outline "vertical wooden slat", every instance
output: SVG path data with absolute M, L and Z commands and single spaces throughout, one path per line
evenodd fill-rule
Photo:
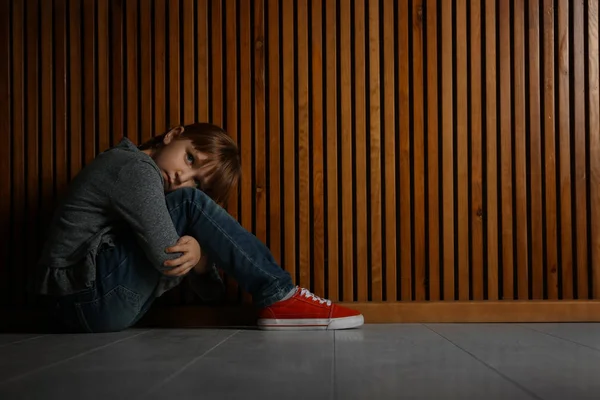
M 313 205 L 313 249 L 314 271 L 313 280 L 315 293 L 320 296 L 325 296 L 325 254 L 324 250 L 325 242 L 325 226 L 324 215 L 325 211 L 324 196 L 324 154 L 323 131 L 325 120 L 323 116 L 324 89 L 323 84 L 323 65 L 325 61 L 323 57 L 323 25 L 322 6 L 320 0 L 312 0 L 310 20 L 312 39 L 310 44 L 311 48 L 312 63 L 311 68 L 312 74 L 311 97 L 312 122 L 311 129 L 313 153 L 312 157 L 313 195 L 311 200 Z
M 183 110 L 183 120 L 180 122 L 184 125 L 190 124 L 196 122 L 195 119 L 195 70 L 194 66 L 195 62 L 194 49 L 195 42 L 194 31 L 194 0 L 184 0 L 180 5 L 182 18 L 180 22 L 183 29 L 181 41 L 182 45 L 181 52 L 182 50 L 183 99 L 183 103 L 181 106 Z
M 11 17 L 9 1 L 1 1 L 0 6 L 0 56 L 2 60 L 0 64 L 0 128 L 3 132 L 0 142 L 0 190 L 2 194 L 0 201 L 1 224 L 0 231 L 0 255 L 3 259 L 0 269 L 0 305 L 9 304 L 8 290 L 9 284 L 9 253 L 12 225 L 10 220 L 11 210 L 11 198 L 9 194 L 11 190 L 11 138 L 12 126 L 10 117 L 12 96 L 10 88 L 11 75 L 10 26 Z
M 123 81 L 126 73 L 123 69 L 123 23 L 124 19 L 121 1 L 117 0 L 112 0 L 110 5 L 111 31 L 111 44 L 110 53 L 111 53 L 110 66 L 111 70 L 110 83 L 111 98 L 110 103 L 112 118 L 110 127 L 111 131 L 111 145 L 115 147 L 124 135 L 124 99 L 123 95 L 125 86 Z M 159 29 L 157 25 L 154 29 Z M 157 3 L 163 0 L 158 0 Z M 164 93 L 162 99 L 164 99 Z
M 295 129 L 294 100 L 295 96 L 294 83 L 294 23 L 294 9 L 292 0 L 287 0 L 282 3 L 283 20 L 282 27 L 283 67 L 283 150 L 284 154 L 283 177 L 284 215 L 284 257 L 283 263 L 286 270 L 294 277 L 296 268 L 295 261 L 296 246 L 295 241 L 296 224 L 295 203 L 295 170 L 294 166 L 295 160 Z
M 55 161 L 56 165 L 55 176 L 55 195 L 59 200 L 63 196 L 67 183 L 67 159 L 68 155 L 67 150 L 67 119 L 68 115 L 67 104 L 67 26 L 67 22 L 66 18 L 67 14 L 67 2 L 64 0 L 57 0 L 54 5 L 54 38 L 55 46 L 54 69 L 55 105 L 54 111 L 55 125 Z
M 126 41 L 125 59 L 126 67 L 126 90 L 125 95 L 126 101 L 124 117 L 126 121 L 126 130 L 125 135 L 137 145 L 139 128 L 138 125 L 138 59 L 137 55 L 138 43 L 137 33 L 138 31 L 138 0 L 133 0 L 124 4 L 125 11 Z
M 488 277 L 487 281 L 488 289 L 487 300 L 495 300 L 499 299 L 498 288 L 499 275 L 498 264 L 499 255 L 498 240 L 499 229 L 498 220 L 499 211 L 498 198 L 498 181 L 497 158 L 498 141 L 497 122 L 497 76 L 496 63 L 497 59 L 496 40 L 496 4 L 487 2 L 485 6 L 485 53 L 486 61 L 485 65 L 486 83 L 486 107 L 485 111 L 486 119 L 486 166 L 487 172 L 486 176 L 487 184 L 486 202 L 487 234 L 487 267 Z
M 225 88 L 225 102 L 223 105 L 222 115 L 224 115 L 224 122 L 225 128 L 236 143 L 239 143 L 238 120 L 239 96 L 237 88 L 239 77 L 237 73 L 238 58 L 237 55 L 238 29 L 236 16 L 237 10 L 237 1 L 224 1 L 224 15 L 223 24 L 225 25 L 224 52 L 225 61 L 221 67 L 225 76 L 224 86 Z M 233 217 L 239 221 L 238 206 L 239 196 L 235 193 L 228 199 L 227 210 Z M 238 295 L 238 284 L 232 279 L 227 282 L 228 295 L 231 300 Z M 214 86 L 217 91 L 219 89 Z M 237 188 L 239 192 L 241 188 Z
M 438 86 L 438 57 L 437 0 L 427 0 L 426 7 L 427 37 L 427 61 L 426 65 L 427 71 L 427 145 L 428 161 L 426 166 L 428 179 L 428 212 L 429 222 L 428 227 L 429 269 L 429 300 L 434 301 L 440 300 L 440 291 L 441 287 L 440 276 L 440 210 L 439 171 L 440 155 L 439 151 Z
M 463 71 L 467 71 L 467 25 L 466 0 L 458 0 L 456 6 L 456 112 L 456 152 L 457 177 L 457 208 L 458 214 L 456 215 L 458 228 L 457 249 L 458 275 L 458 299 L 463 300 L 468 300 L 470 296 L 469 289 L 469 242 L 468 238 L 469 222 L 469 201 L 468 197 L 469 191 L 468 173 L 469 168 L 468 157 L 468 75 Z
M 70 53 L 69 64 L 69 81 L 68 85 L 70 89 L 69 97 L 70 109 L 70 123 L 69 128 L 70 136 L 69 140 L 71 145 L 70 150 L 70 170 L 69 172 L 71 180 L 80 171 L 82 164 L 82 156 L 81 152 L 82 138 L 82 74 L 81 51 L 81 0 L 69 0 L 69 49 Z
M 365 23 L 365 3 L 361 0 L 354 2 L 354 37 L 355 45 L 353 57 L 355 61 L 354 82 L 355 93 L 354 97 L 355 145 L 356 156 L 355 161 L 356 184 L 355 193 L 356 215 L 356 232 L 355 236 L 356 244 L 356 285 L 357 301 L 367 301 L 368 291 L 368 281 L 367 270 L 368 266 L 367 255 L 367 179 L 366 175 L 367 169 L 366 163 L 368 155 L 366 151 L 367 136 L 366 131 L 366 94 L 365 90 L 366 68 L 365 42 L 366 38 Z
M 455 278 L 454 269 L 455 260 L 454 249 L 454 197 L 453 158 L 453 94 L 452 35 L 452 2 L 442 2 L 441 6 L 442 48 L 442 92 L 441 96 L 442 110 L 442 160 L 443 168 L 442 172 L 443 194 L 443 300 L 453 300 L 455 296 L 454 283 Z
M 400 296 L 403 301 L 409 301 L 412 297 L 412 258 L 411 251 L 412 245 L 411 216 L 411 203 L 412 197 L 410 185 L 410 144 L 409 81 L 409 66 L 410 62 L 409 45 L 409 23 L 408 16 L 411 11 L 408 7 L 408 2 L 399 2 L 398 7 L 398 18 L 397 22 L 398 36 L 397 46 L 398 58 L 398 76 L 397 89 L 399 96 L 399 116 L 399 144 L 398 163 L 400 170 L 399 200 L 400 224 L 399 228 L 400 232 L 398 246 L 400 254 Z
M 154 31 L 153 67 L 154 73 L 154 105 L 153 110 L 154 118 L 153 135 L 158 135 L 167 131 L 167 123 L 165 101 L 166 103 L 166 66 L 167 62 L 166 45 L 166 0 L 155 0 L 154 9 L 154 19 L 153 23 Z
M 371 271 L 371 289 L 372 301 L 382 301 L 382 265 L 383 261 L 382 252 L 382 216 L 381 193 L 382 189 L 381 148 L 381 113 L 380 64 L 381 60 L 380 43 L 383 39 L 380 35 L 380 22 L 379 17 L 380 9 L 379 2 L 368 1 L 369 11 L 369 41 L 370 67 L 369 72 L 370 120 L 369 133 L 370 147 L 371 191 L 370 195 L 371 205 L 371 261 L 370 265 Z
M 153 133 L 152 86 L 152 52 L 151 29 L 152 24 L 151 17 L 151 3 L 147 1 L 141 1 L 139 8 L 139 40 L 140 54 L 139 65 L 140 83 L 137 92 L 140 93 L 139 104 L 141 116 L 139 130 L 140 143 L 144 143 L 152 138 Z M 190 26 L 193 26 L 190 20 Z
M 343 283 L 342 292 L 344 301 L 353 301 L 353 249 L 354 245 L 353 230 L 353 198 L 354 184 L 352 174 L 352 117 L 351 98 L 353 84 L 351 80 L 352 73 L 351 66 L 351 58 L 352 54 L 350 31 L 352 22 L 350 18 L 350 1 L 341 1 L 339 5 L 340 13 L 339 17 L 340 23 L 340 52 L 339 56 L 340 68 L 340 97 L 341 119 L 340 123 L 342 141 L 341 146 L 341 182 L 337 183 L 341 186 L 342 204 L 342 251 Z
M 253 45 L 254 59 L 254 94 L 255 112 L 254 116 L 255 120 L 254 130 L 255 142 L 255 151 L 254 155 L 255 165 L 255 189 L 256 207 L 254 211 L 256 218 L 256 236 L 265 244 L 267 240 L 267 211 L 266 207 L 267 203 L 266 194 L 267 189 L 266 174 L 266 150 L 265 148 L 267 139 L 265 121 L 266 121 L 265 100 L 266 95 L 265 88 L 265 7 L 264 0 L 256 0 L 254 7 L 254 41 Z
M 501 232 L 502 242 L 502 276 L 503 288 L 502 299 L 511 301 L 514 297 L 513 274 L 513 206 L 512 193 L 513 189 L 512 178 L 512 151 L 511 134 L 512 128 L 511 123 L 512 119 L 511 100 L 511 65 L 510 42 L 510 25 L 505 22 L 510 20 L 510 1 L 501 1 L 499 5 L 500 29 L 499 46 L 500 68 L 500 132 L 501 158 L 500 184 L 502 208 Z
M 588 56 L 589 90 L 589 109 L 590 181 L 591 235 L 591 258 L 593 286 L 593 299 L 600 299 L 600 224 L 593 221 L 600 221 L 600 66 L 599 35 L 600 15 L 598 1 L 590 0 L 588 4 Z
M 268 20 L 267 24 L 268 30 L 267 44 L 268 54 L 268 70 L 269 102 L 268 106 L 269 130 L 268 134 L 269 146 L 269 229 L 270 236 L 268 244 L 275 260 L 281 264 L 282 245 L 281 230 L 281 166 L 280 159 L 281 155 L 280 128 L 280 70 L 279 64 L 280 60 L 279 50 L 280 46 L 280 37 L 279 0 L 268 0 Z
M 241 179 L 241 185 L 240 200 L 241 206 L 241 223 L 247 230 L 252 231 L 252 198 L 253 194 L 252 179 L 252 165 L 254 161 L 252 151 L 252 140 L 253 128 L 251 123 L 252 119 L 251 88 L 252 83 L 251 68 L 251 35 L 250 2 L 242 1 L 239 4 L 239 29 L 238 34 L 240 50 L 239 68 L 240 90 L 239 96 L 240 112 L 239 130 L 238 142 L 241 146 L 242 175 L 248 177 L 248 179 Z M 250 298 L 248 293 L 244 293 L 244 301 L 249 302 Z
M 307 1 L 297 2 L 297 19 L 298 23 L 297 30 L 297 62 L 298 90 L 297 94 L 298 144 L 297 152 L 298 158 L 298 201 L 299 205 L 298 224 L 298 243 L 300 278 L 298 284 L 304 287 L 310 288 L 310 230 L 309 189 L 310 170 L 309 161 L 309 128 L 308 111 L 310 106 L 309 102 L 308 83 L 308 18 Z
M 414 240 L 415 300 L 421 301 L 426 299 L 425 262 L 426 257 L 425 236 L 425 168 L 424 109 L 423 48 L 423 11 L 424 5 L 422 0 L 413 1 L 412 15 L 413 51 L 412 57 L 413 61 L 413 108 L 414 112 L 413 119 L 414 128 L 413 132 L 414 154 Z
M 51 2 L 40 2 L 41 29 L 40 58 L 41 77 L 40 144 L 41 156 L 40 160 L 41 174 L 38 179 L 41 179 L 40 207 L 41 219 L 35 222 L 44 222 L 37 233 L 39 238 L 43 240 L 46 235 L 46 224 L 49 219 L 48 214 L 51 212 L 53 204 L 54 175 L 53 166 L 53 139 L 54 135 L 53 118 L 53 94 L 54 90 L 53 83 L 53 6 Z
M 211 16 L 212 30 L 210 36 L 212 47 L 211 55 L 212 71 L 211 87 L 212 91 L 211 105 L 213 114 L 209 116 L 211 122 L 222 127 L 224 122 L 223 117 L 223 91 L 225 86 L 223 79 L 223 36 L 222 32 L 223 28 L 223 6 L 221 0 L 211 0 Z
M 558 97 L 558 129 L 560 150 L 558 155 L 559 163 L 559 182 L 558 193 L 560 200 L 560 223 L 559 228 L 561 233 L 560 242 L 562 277 L 562 299 L 573 299 L 573 264 L 571 198 L 571 161 L 569 92 L 570 88 L 569 77 L 570 72 L 569 63 L 570 52 L 569 47 L 569 15 L 568 2 L 558 1 L 556 7 L 558 11 L 557 35 L 558 45 L 557 63 L 558 85 L 557 91 Z
M 209 48 L 208 44 L 210 39 L 208 28 L 209 24 L 208 15 L 208 8 L 209 0 L 197 0 L 196 5 L 197 30 L 196 45 L 197 62 L 196 65 L 197 89 L 197 116 L 198 122 L 206 122 L 210 120 L 209 113 L 209 78 L 208 74 L 209 70 L 209 65 L 212 61 L 208 54 Z
M 394 89 L 395 85 L 394 62 L 394 13 L 392 0 L 385 0 L 383 6 L 383 59 L 384 65 L 382 82 L 385 82 L 383 98 L 384 104 L 384 135 L 383 144 L 385 148 L 384 160 L 385 170 L 385 192 L 384 196 L 385 206 L 385 258 L 385 292 L 387 301 L 395 301 L 397 295 L 396 278 L 397 274 L 396 219 L 396 187 L 395 167 L 396 163 L 395 116 L 395 102 Z
M 513 27 L 514 39 L 514 58 L 513 62 L 514 74 L 514 126 L 515 146 L 514 150 L 516 185 L 515 189 L 516 199 L 516 232 L 517 243 L 516 247 L 517 263 L 518 298 L 522 300 L 528 299 L 528 240 L 527 236 L 528 228 L 527 205 L 526 137 L 525 78 L 525 15 L 524 2 L 520 0 L 514 0 L 514 23 Z
M 167 124 L 170 129 L 183 123 L 181 119 L 180 90 L 181 90 L 180 75 L 180 64 L 181 60 L 180 47 L 181 43 L 180 32 L 180 4 L 179 0 L 169 0 L 168 9 L 168 22 L 169 52 L 168 57 L 169 61 L 168 74 L 169 88 L 168 99 L 169 105 L 168 109 Z
M 98 147 L 97 152 L 102 152 L 106 150 L 110 147 L 109 130 L 109 59 L 109 28 L 108 1 L 102 1 L 97 3 L 97 16 L 98 24 L 97 29 L 98 33 L 97 42 L 97 50 L 98 54 L 97 65 L 97 82 L 98 108 L 97 112 L 98 124 Z M 148 95 L 148 101 L 150 101 L 150 95 Z
M 544 164 L 545 182 L 546 186 L 545 195 L 546 206 L 545 210 L 546 228 L 546 259 L 548 299 L 558 299 L 558 230 L 556 213 L 557 213 L 556 151 L 555 134 L 555 90 L 554 59 L 554 6 L 552 0 L 544 0 L 543 10 L 544 20 L 544 100 L 543 104 L 544 114 L 545 159 Z
M 27 66 L 25 80 L 26 85 L 25 124 L 26 133 L 25 144 L 26 163 L 25 167 L 26 175 L 26 213 L 27 219 L 25 235 L 28 240 L 27 246 L 37 246 L 36 224 L 39 214 L 39 161 L 38 132 L 40 115 L 38 105 L 40 89 L 39 74 L 40 63 L 39 56 L 39 7 L 39 2 L 35 0 L 27 3 L 26 8 L 27 14 L 25 24 L 26 28 L 26 60 Z M 14 288 L 16 292 L 14 297 L 16 304 L 22 305 L 25 301 L 24 289 L 28 271 L 24 268 L 17 270 Z M 35 258 L 35 252 L 29 250 L 26 257 L 28 265 L 33 265 Z
M 336 30 L 337 26 L 336 19 L 336 2 L 332 0 L 325 3 L 326 49 L 326 105 L 327 121 L 326 125 L 327 151 L 327 211 L 328 215 L 327 224 L 328 241 L 327 245 L 328 253 L 328 293 L 327 297 L 334 301 L 339 300 L 338 267 L 339 260 L 338 253 L 339 240 L 338 229 L 338 187 L 338 179 L 337 156 L 338 150 L 337 131 L 338 127 L 337 112 L 337 63 L 336 50 L 337 37 Z
M 586 150 L 586 139 L 585 90 L 584 29 L 585 31 L 583 0 L 573 1 L 573 17 L 572 21 L 573 29 L 573 50 L 574 68 L 573 73 L 574 85 L 573 89 L 574 101 L 573 107 L 574 131 L 570 131 L 570 136 L 574 135 L 574 148 L 570 155 L 575 158 L 574 162 L 575 166 L 574 186 L 575 192 L 575 238 L 577 286 L 577 299 L 588 299 L 588 267 L 587 250 L 588 246 L 587 203 Z
M 481 69 L 482 65 L 481 28 L 481 18 L 485 18 L 481 11 L 481 2 L 477 0 L 470 0 L 470 15 L 466 17 L 470 19 L 470 65 L 471 69 L 470 78 L 470 88 L 471 102 L 470 119 L 471 163 L 469 167 L 471 171 L 471 205 L 470 213 L 472 222 L 470 226 L 472 241 L 471 245 L 472 269 L 472 296 L 474 300 L 484 300 L 484 280 L 483 237 L 484 233 L 483 216 L 484 205 L 482 187 L 483 174 L 482 135 L 482 82 Z
M 13 90 L 12 99 L 12 136 L 11 140 L 12 174 L 12 195 L 11 200 L 12 204 L 13 222 L 11 249 L 13 256 L 11 260 L 15 260 L 14 255 L 24 254 L 25 240 L 24 234 L 26 221 L 26 159 L 25 137 L 26 133 L 25 117 L 26 113 L 26 88 L 25 84 L 26 74 L 22 66 L 25 65 L 27 54 L 25 38 L 26 18 L 24 6 L 24 0 L 15 0 L 13 4 L 12 25 L 12 86 Z M 9 275 L 11 282 L 7 289 L 8 300 L 12 303 L 18 299 L 18 279 L 22 273 L 22 269 L 11 270 Z
M 544 233 L 542 223 L 543 214 L 542 197 L 542 164 L 541 99 L 542 89 L 540 85 L 540 22 L 540 8 L 539 0 L 529 0 L 529 54 L 526 60 L 529 67 L 529 84 L 528 88 L 529 102 L 529 113 L 528 117 L 530 133 L 530 149 L 529 153 L 531 169 L 530 175 L 531 189 L 531 237 L 532 299 L 542 299 L 544 294 L 544 280 L 543 237 Z
M 248 179 L 241 179 L 241 185 L 240 201 L 241 205 L 241 223 L 248 230 L 252 230 L 252 177 L 251 179 L 253 158 L 252 157 L 252 134 L 251 115 L 252 111 L 251 98 L 251 75 L 250 6 L 249 2 L 241 1 L 239 4 L 239 14 L 240 18 L 238 35 L 240 48 L 239 53 L 239 72 L 240 86 L 239 99 L 240 115 L 238 139 L 241 149 L 242 175 L 248 177 Z
M 83 36 L 82 40 L 83 52 L 83 109 L 84 143 L 84 160 L 86 165 L 90 163 L 94 158 L 96 154 L 96 102 L 96 84 L 95 80 L 97 72 L 95 50 L 96 44 L 95 23 L 95 9 L 93 0 L 85 0 L 82 4 L 83 10 Z M 138 86 L 134 86 L 131 92 L 134 93 Z

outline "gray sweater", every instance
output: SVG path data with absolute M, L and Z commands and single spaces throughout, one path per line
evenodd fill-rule
M 48 238 L 42 251 L 33 290 L 40 294 L 58 296 L 76 293 L 92 286 L 96 276 L 96 252 L 101 245 L 114 245 L 115 232 L 132 231 L 149 260 L 149 268 L 154 268 L 162 272 L 167 269 L 163 264 L 166 260 L 177 258 L 181 253 L 166 254 L 164 249 L 175 244 L 179 238 L 167 209 L 161 172 L 150 156 L 141 151 L 129 140 L 125 138 L 115 147 L 97 156 L 95 160 L 83 169 L 72 182 L 66 195 L 56 212 L 48 233 Z M 158 296 L 179 283 L 182 278 L 172 278 L 163 275 L 155 293 Z

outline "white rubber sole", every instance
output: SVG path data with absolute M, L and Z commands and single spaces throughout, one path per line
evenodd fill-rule
M 356 328 L 362 326 L 364 323 L 364 319 L 363 315 L 357 315 L 348 317 L 332 319 L 259 319 L 257 323 L 259 329 L 264 330 L 335 330 Z

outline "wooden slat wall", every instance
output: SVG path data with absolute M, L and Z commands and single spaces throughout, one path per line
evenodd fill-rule
M 175 125 L 207 120 L 224 126 L 241 147 L 244 179 L 227 210 L 265 243 L 297 283 L 333 300 L 366 302 L 540 299 L 600 299 L 600 123 L 598 1 L 534 0 L 489 1 L 479 0 L 327 0 L 0 0 L 0 190 L 1 236 L 0 303 L 30 305 L 34 300 L 24 292 L 28 274 L 36 260 L 52 210 L 71 179 L 99 153 L 126 137 L 139 144 Z M 195 303 L 193 294 L 181 287 L 160 300 L 172 304 Z M 231 301 L 250 301 L 232 279 L 227 279 Z

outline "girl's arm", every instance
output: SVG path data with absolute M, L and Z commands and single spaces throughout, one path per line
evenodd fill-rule
M 121 170 L 111 192 L 111 200 L 114 212 L 126 222 L 136 235 L 137 241 L 154 267 L 163 274 L 172 268 L 164 266 L 165 261 L 179 258 L 182 253 L 166 253 L 165 249 L 176 244 L 179 239 L 166 205 L 162 181 L 160 175 L 153 165 L 145 161 L 135 160 L 124 166 Z

